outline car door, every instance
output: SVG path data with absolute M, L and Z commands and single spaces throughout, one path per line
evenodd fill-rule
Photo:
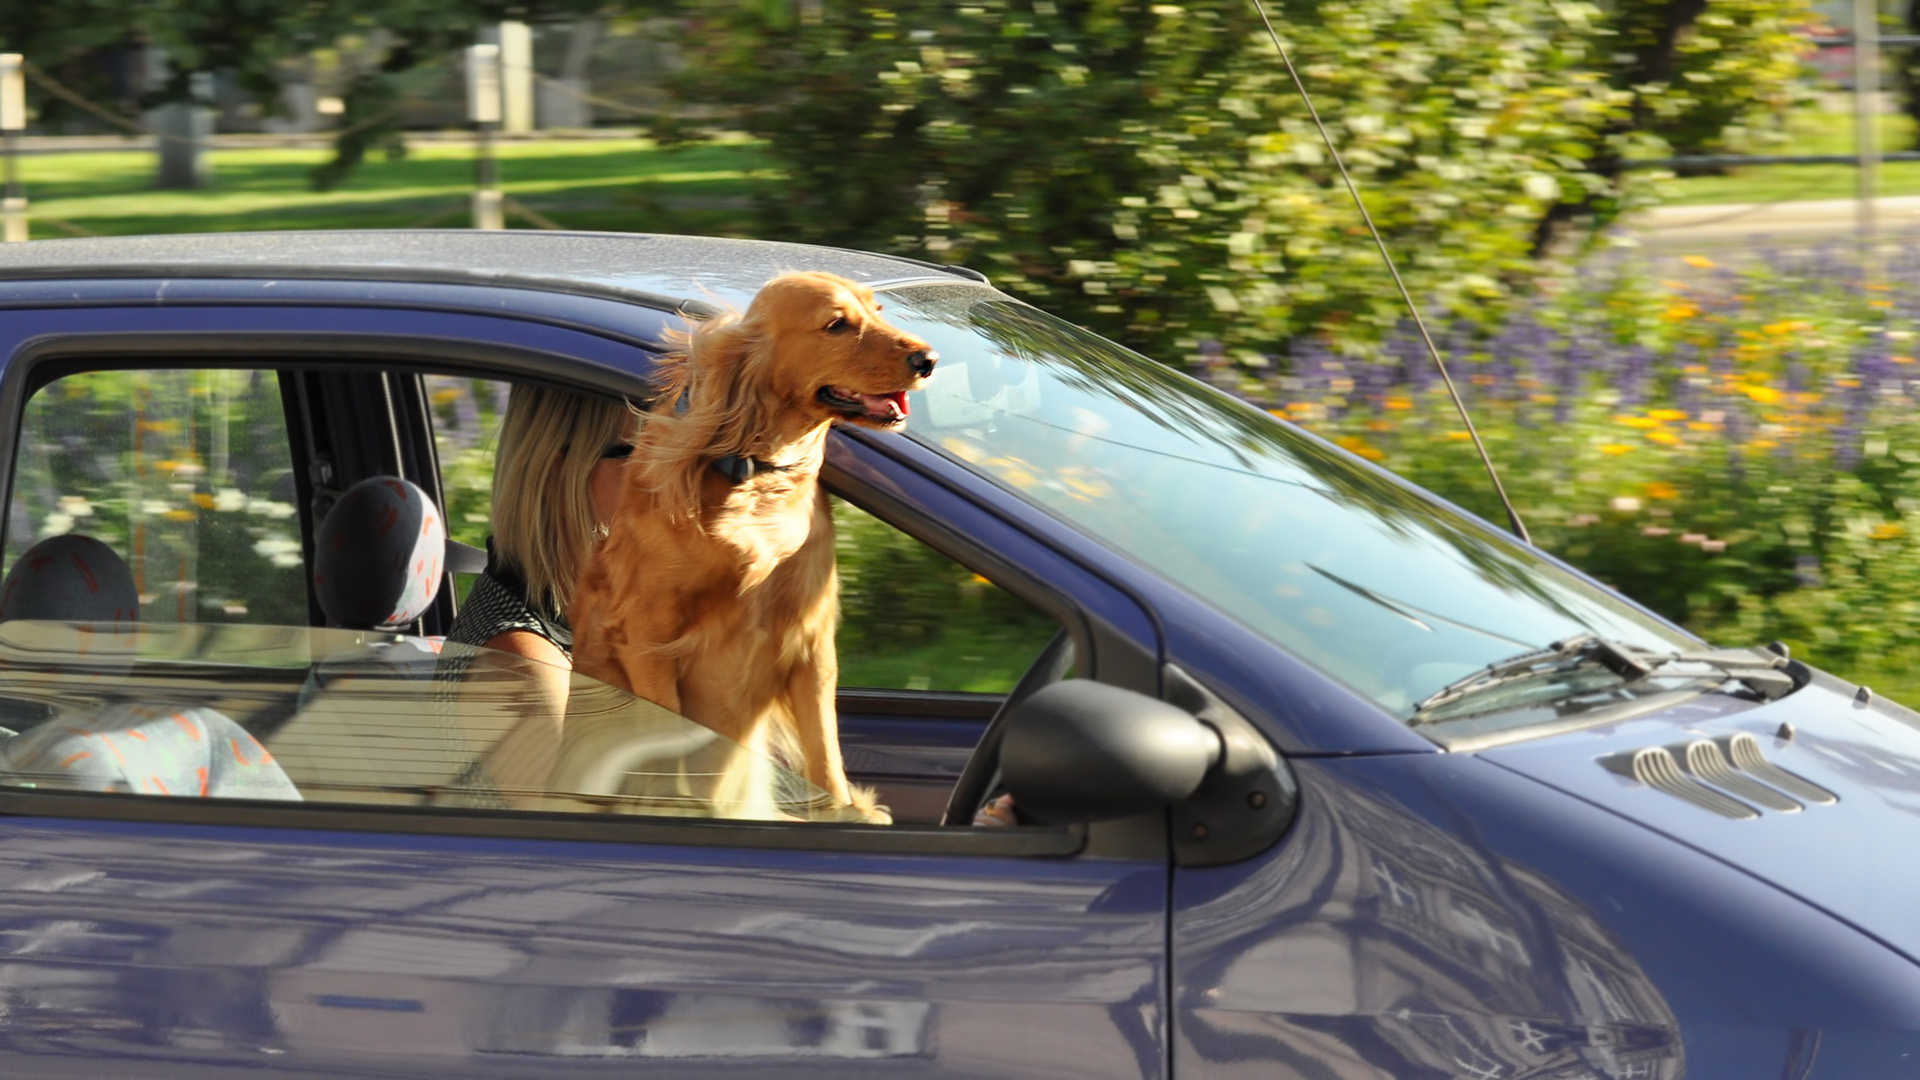
M 1164 830 L 1151 821 L 1082 828 L 957 829 L 706 821 L 339 801 L 294 804 L 58 792 L 8 785 L 0 790 L 0 1065 L 8 1075 L 566 1075 L 841 1076 L 880 1072 L 936 1076 L 1165 1076 L 1168 866 Z M 202 348 L 250 370 L 365 370 L 370 364 L 565 381 L 576 362 L 583 384 L 609 385 L 608 368 L 636 369 L 631 347 L 564 328 L 469 313 L 205 305 L 192 311 L 35 309 L 0 331 L 11 364 L 0 382 L 0 416 L 15 426 L 47 373 L 184 366 Z M 1073 633 L 1085 675 L 1151 683 L 1159 644 L 1144 614 L 1113 586 L 952 491 L 850 444 L 836 444 L 828 479 L 842 494 L 1035 603 Z M 360 411 L 355 422 L 420 454 L 432 446 L 420 411 Z M 336 333 L 347 323 L 387 335 L 375 355 Z M 295 397 L 285 408 L 295 427 L 320 419 Z M 297 445 L 287 452 L 308 485 L 315 477 Z M 167 351 L 143 353 L 137 342 L 164 339 Z M 102 332 L 121 335 L 120 348 L 101 350 Z

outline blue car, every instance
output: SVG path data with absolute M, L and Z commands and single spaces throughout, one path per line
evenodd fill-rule
M 0 1074 L 10 1077 L 1297 1077 L 1303 1080 L 1865 1080 L 1920 1076 L 1919 715 L 1768 648 L 1715 648 L 1498 529 L 1284 422 L 1000 293 L 976 273 L 899 258 L 767 242 L 637 235 L 375 232 L 94 239 L 0 245 L 0 476 L 6 493 L 0 651 Z M 496 426 L 511 388 L 531 382 L 642 403 L 672 334 L 793 268 L 833 271 L 875 288 L 892 322 L 932 343 L 943 359 L 902 431 L 837 430 L 827 456 L 845 595 L 838 708 L 848 772 L 892 809 L 893 825 L 864 824 L 772 758 L 763 763 L 775 811 L 716 789 L 714 762 L 741 749 L 657 706 L 573 675 L 564 725 L 539 715 L 533 662 L 443 641 L 484 554 Z M 423 567 L 408 605 L 350 603 L 383 562 Z M 976 809 L 1009 793 L 1014 824 L 974 826 Z

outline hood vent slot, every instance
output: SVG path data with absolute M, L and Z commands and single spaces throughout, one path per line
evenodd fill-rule
M 1808 804 L 1829 805 L 1839 801 L 1833 793 L 1766 760 L 1757 739 L 1750 734 L 1741 733 L 1717 739 L 1700 739 L 1675 745 L 1648 747 L 1603 758 L 1600 763 L 1613 772 L 1732 820 L 1747 820 L 1760 817 L 1763 809 L 1783 813 L 1798 813 Z
M 1751 776 L 1735 771 L 1719 743 L 1702 739 L 1687 744 L 1684 749 L 1685 768 L 1694 776 L 1746 802 L 1784 813 L 1797 813 L 1804 809 L 1801 803 Z
M 1604 761 L 1609 767 L 1641 783 L 1728 818 L 1739 820 L 1756 818 L 1760 814 L 1750 806 L 1703 783 L 1682 769 L 1672 753 L 1664 745 L 1640 749 L 1628 755 L 1616 755 Z
M 1838 802 L 1837 795 L 1818 785 L 1780 767 L 1765 759 L 1757 739 L 1749 733 L 1739 733 L 1719 740 L 1724 746 L 1735 767 L 1779 789 L 1808 803 L 1820 805 L 1831 805 Z

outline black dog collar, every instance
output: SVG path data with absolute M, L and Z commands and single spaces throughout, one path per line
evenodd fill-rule
M 736 486 L 761 473 L 787 471 L 791 466 L 777 464 L 760 459 L 738 455 L 728 455 L 714 460 L 712 464 L 714 469 Z

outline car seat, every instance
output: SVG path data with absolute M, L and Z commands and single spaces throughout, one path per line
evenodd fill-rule
M 147 794 L 299 800 L 300 794 L 262 746 L 237 723 L 213 709 L 197 706 L 123 702 L 64 710 L 0 741 L 0 775 L 10 784 L 59 789 Z M 136 583 L 124 560 L 105 543 L 82 534 L 66 534 L 39 541 L 23 553 L 0 582 L 0 622 L 29 620 L 54 624 L 35 628 L 34 639 L 44 653 L 70 654 L 69 674 L 76 679 L 111 681 L 132 667 L 140 605 Z
M 431 607 L 444 579 L 447 539 L 439 510 L 423 488 L 399 477 L 377 476 L 360 481 L 343 493 L 320 523 L 315 537 L 312 579 L 315 595 L 330 624 L 342 628 L 399 631 L 416 621 Z
M 0 582 L 0 621 L 20 619 L 108 624 L 118 629 L 130 629 L 139 619 L 139 599 L 133 575 L 119 555 L 107 545 L 92 537 L 71 533 L 40 540 L 21 555 Z
M 311 793 L 353 791 L 352 802 L 418 802 L 418 794 L 396 794 L 447 781 L 472 755 L 448 746 L 435 725 L 422 725 L 421 710 L 433 708 L 432 683 L 442 639 L 409 635 L 407 630 L 431 608 L 445 579 L 447 540 L 438 507 L 421 487 L 399 477 L 375 476 L 356 483 L 338 497 L 316 530 L 312 575 L 314 593 L 330 627 L 397 635 L 344 647 L 317 658 L 299 694 L 296 713 L 271 736 L 276 756 L 296 785 Z
M 41 539 L 19 556 L 0 581 L 0 623 L 16 623 L 2 630 L 8 648 L 64 658 L 69 680 L 114 684 L 130 670 L 136 649 L 140 602 L 135 579 L 127 564 L 110 546 L 90 536 L 72 533 Z M 9 710 L 3 722 L 10 727 L 22 721 Z

